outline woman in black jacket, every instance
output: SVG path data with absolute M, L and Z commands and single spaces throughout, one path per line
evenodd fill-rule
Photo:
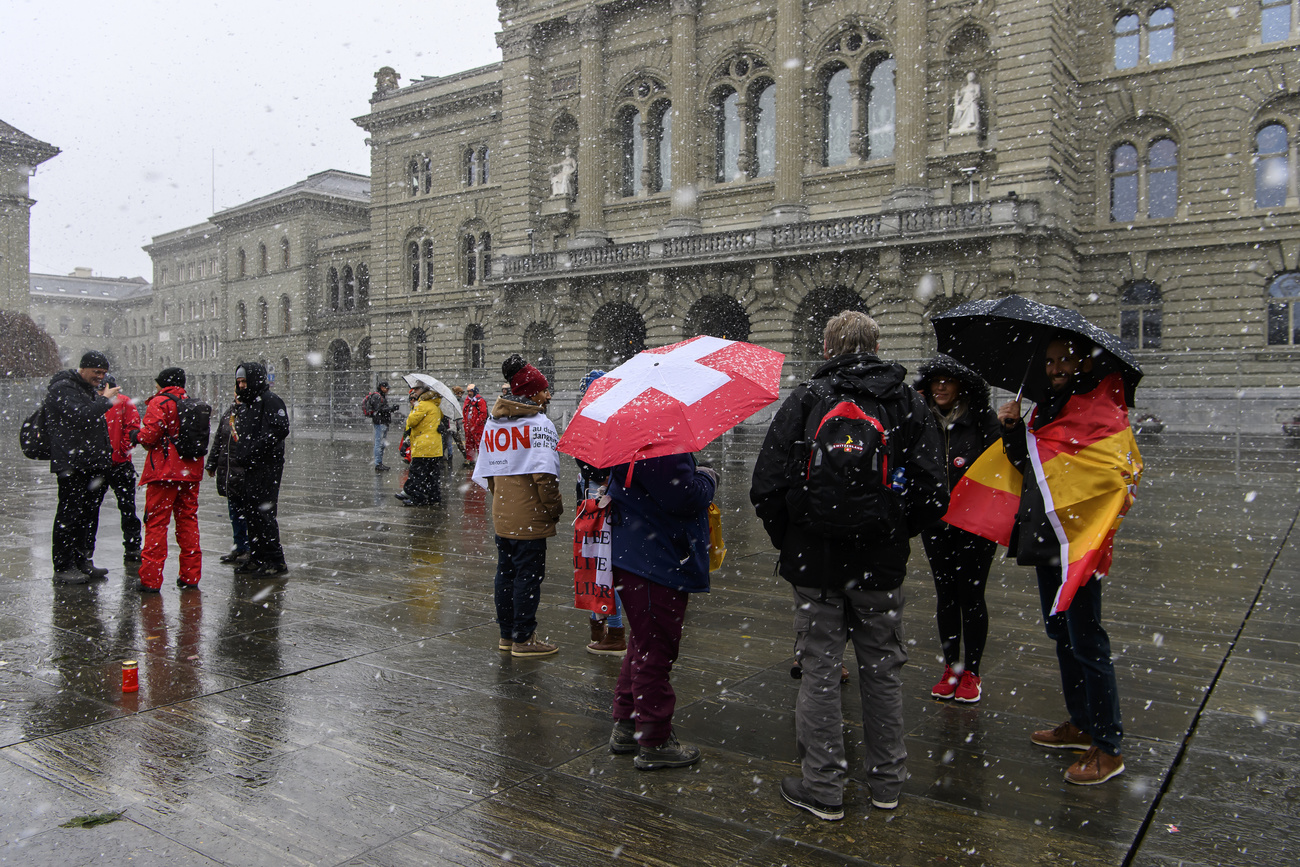
M 922 533 L 923 544 L 934 576 L 937 598 L 936 616 L 945 663 L 943 675 L 931 690 L 934 697 L 971 703 L 980 701 L 982 688 L 979 667 L 988 632 L 988 616 L 984 595 L 996 543 L 940 521 Z M 942 431 L 949 494 L 970 465 L 989 447 L 1000 439 L 1000 425 L 991 407 L 988 387 L 978 375 L 947 356 L 938 355 L 922 366 L 915 387 L 925 398 Z M 962 636 L 966 639 L 964 663 L 959 659 Z

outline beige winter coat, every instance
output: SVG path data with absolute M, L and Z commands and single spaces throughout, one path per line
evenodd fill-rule
M 548 473 L 535 473 L 526 475 L 489 477 L 487 481 L 492 497 L 492 512 L 495 535 L 507 538 L 524 540 L 545 538 L 556 535 L 556 524 L 563 511 L 561 496 L 557 477 Z M 539 414 L 542 408 L 534 404 L 499 396 L 491 411 L 492 418 L 515 418 Z

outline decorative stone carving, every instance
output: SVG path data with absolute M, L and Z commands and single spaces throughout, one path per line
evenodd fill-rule
M 529 24 L 501 32 L 496 35 L 497 46 L 502 50 L 502 56 L 504 61 L 518 60 L 532 55 L 535 50 L 535 28 Z
M 584 8 L 581 12 L 577 13 L 576 22 L 581 40 L 588 43 L 599 42 L 603 37 L 603 22 L 600 9 L 593 4 Z
M 551 173 L 550 179 L 552 191 L 552 198 L 570 199 L 574 193 L 574 181 L 577 169 L 577 163 L 570 148 L 566 146 L 563 153 L 563 157 L 558 163 L 550 165 L 549 169 Z
M 400 85 L 399 75 L 395 69 L 385 65 L 374 74 L 376 85 L 374 98 L 383 97 L 399 89 Z
M 975 81 L 975 72 L 968 72 L 965 85 L 954 93 L 952 120 L 949 133 L 955 135 L 975 134 L 979 133 L 980 117 L 979 101 L 981 93 L 980 85 Z

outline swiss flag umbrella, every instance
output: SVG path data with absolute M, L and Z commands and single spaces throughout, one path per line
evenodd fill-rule
M 761 346 L 709 336 L 702 336 L 668 346 L 643 351 L 592 383 L 559 442 L 558 450 L 601 468 L 652 457 L 697 451 L 777 398 L 784 355 Z

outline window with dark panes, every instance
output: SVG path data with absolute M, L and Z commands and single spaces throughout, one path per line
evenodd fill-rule
M 328 309 L 335 311 L 339 310 L 340 296 L 340 290 L 339 275 L 336 268 L 330 267 L 327 272 L 327 291 Z
M 1124 289 L 1120 301 L 1120 337 L 1124 345 L 1131 349 L 1159 349 L 1162 342 L 1162 301 L 1159 287 L 1151 281 L 1142 280 L 1131 283 Z
M 412 292 L 418 292 L 420 288 L 420 247 L 419 243 L 415 241 L 410 241 L 407 248 L 409 274 L 410 276 L 410 288 Z
M 355 287 L 353 271 L 351 267 L 345 265 L 342 271 L 341 277 L 342 291 L 342 306 L 345 311 L 351 311 L 355 309 Z
M 1272 345 L 1300 345 L 1300 323 L 1296 308 L 1300 303 L 1300 272 L 1293 271 L 1280 273 L 1271 279 L 1268 285 L 1267 326 L 1267 344 Z
M 424 271 L 424 287 L 426 291 L 431 290 L 433 286 L 434 277 L 433 266 L 433 244 L 431 239 L 425 239 L 422 246 L 423 258 L 422 264 Z

